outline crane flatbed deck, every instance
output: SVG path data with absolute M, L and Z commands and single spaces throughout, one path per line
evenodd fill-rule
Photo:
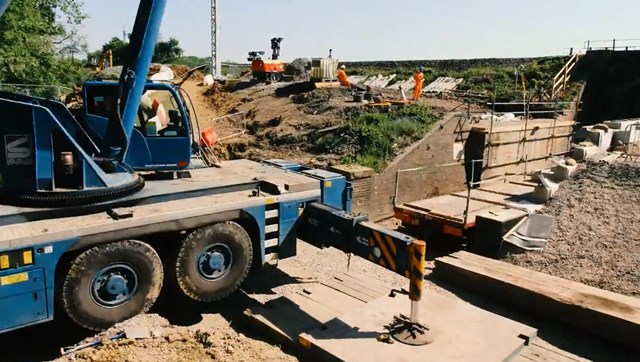
M 320 181 L 309 176 L 284 170 L 274 166 L 246 160 L 223 162 L 219 168 L 198 169 L 190 171 L 191 177 L 169 180 L 148 181 L 144 189 L 138 193 L 114 203 L 93 205 L 63 209 L 44 209 L 0 206 L 0 250 L 18 247 L 23 247 L 53 240 L 86 237 L 92 235 L 109 233 L 166 222 L 186 223 L 190 218 L 263 205 L 270 202 L 280 202 L 294 199 L 298 200 L 317 199 L 321 194 Z M 105 212 L 119 209 L 134 213 L 132 217 L 116 220 Z

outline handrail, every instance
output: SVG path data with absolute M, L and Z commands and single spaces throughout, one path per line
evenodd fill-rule
M 626 51 L 630 49 L 640 49 L 640 39 L 612 39 L 608 40 L 594 40 L 596 41 L 589 40 L 585 41 L 584 46 L 587 51 L 599 50 Z M 606 46 L 601 46 L 593 47 L 594 44 L 606 44 Z
M 577 64 L 580 57 L 580 52 L 576 52 L 567 62 L 563 67 L 557 74 L 553 79 L 552 92 L 552 98 L 556 99 L 558 95 L 566 91 L 567 83 L 571 75 L 571 73 Z

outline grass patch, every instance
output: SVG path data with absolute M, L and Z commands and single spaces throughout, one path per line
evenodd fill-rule
M 398 152 L 405 147 L 422 138 L 438 120 L 438 116 L 432 113 L 427 106 L 419 104 L 414 104 L 386 113 L 364 113 L 349 121 L 345 128 L 338 134 L 329 134 L 322 137 L 316 143 L 317 151 L 324 152 L 338 153 L 344 155 L 343 163 L 357 163 L 381 171 L 389 160 L 393 159 Z

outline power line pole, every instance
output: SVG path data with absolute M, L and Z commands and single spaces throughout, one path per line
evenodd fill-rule
M 220 28 L 219 19 L 218 12 L 219 14 L 218 0 L 211 0 L 211 74 L 215 77 L 221 76 L 221 61 L 218 55 L 218 49 L 217 49 L 219 37 L 219 32 Z

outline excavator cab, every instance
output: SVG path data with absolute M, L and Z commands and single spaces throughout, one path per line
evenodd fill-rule
M 125 163 L 137 171 L 171 171 L 184 169 L 189 166 L 192 152 L 193 128 L 184 102 L 176 88 L 169 84 L 147 82 L 145 86 L 137 112 L 125 159 Z M 93 81 L 83 84 L 83 95 L 84 103 L 82 122 L 87 130 L 98 143 L 107 142 L 109 137 L 113 134 L 108 127 L 111 114 L 116 108 L 117 96 L 117 82 Z

